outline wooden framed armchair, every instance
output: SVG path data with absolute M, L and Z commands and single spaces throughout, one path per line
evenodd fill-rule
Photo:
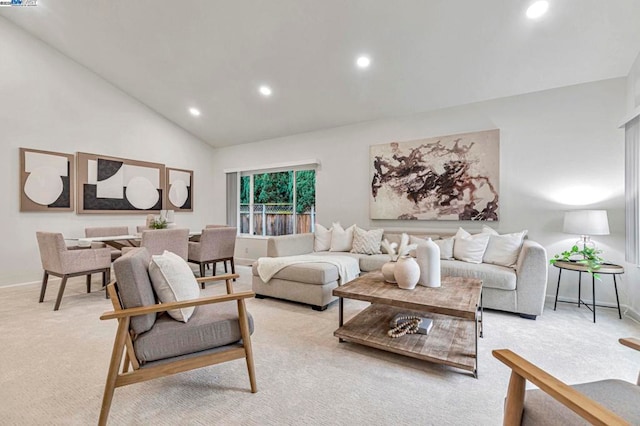
M 253 329 L 253 319 L 246 309 L 245 299 L 254 297 L 254 293 L 249 291 L 234 293 L 231 280 L 238 275 L 231 274 L 197 279 L 201 281 L 221 280 L 226 282 L 227 294 L 177 302 L 157 303 L 148 270 L 151 257 L 146 248 L 138 248 L 128 252 L 114 262 L 115 281 L 106 286 L 115 310 L 102 314 L 101 320 L 117 319 L 118 325 L 107 376 L 99 422 L 100 426 L 106 424 L 114 394 L 115 388 L 236 359 L 245 358 L 249 375 L 251 392 L 257 392 L 250 335 Z M 168 315 L 157 315 L 166 311 L 189 307 L 197 307 L 188 322 L 176 321 Z
M 493 355 L 512 370 L 505 402 L 503 424 L 507 426 L 524 425 L 582 425 L 586 424 L 601 425 L 640 425 L 640 375 L 636 384 L 620 380 L 604 380 L 569 386 L 506 348 L 492 351 Z M 632 338 L 619 339 L 621 344 L 640 351 L 640 339 Z M 539 389 L 525 390 L 526 380 L 539 387 Z

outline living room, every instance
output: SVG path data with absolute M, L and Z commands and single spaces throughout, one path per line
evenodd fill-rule
M 125 81 L 123 75 L 100 74 L 101 62 L 83 63 L 82 57 L 126 61 L 117 51 L 119 43 L 106 41 L 117 26 L 88 31 L 103 12 L 113 22 L 141 16 L 143 7 L 121 3 L 113 9 L 103 4 L 95 10 L 72 2 L 57 5 L 41 0 L 36 7 L 0 8 L 1 73 L 0 104 L 2 129 L 3 191 L 7 196 L 5 219 L 0 225 L 5 240 L 0 258 L 0 286 L 4 317 L 15 315 L 14 290 L 26 287 L 37 289 L 42 273 L 34 232 L 50 229 L 70 237 L 81 235 L 85 227 L 119 223 L 133 228 L 142 222 L 141 215 L 80 215 L 73 213 L 20 213 L 18 148 L 22 147 L 68 153 L 87 152 L 162 163 L 194 171 L 195 211 L 177 214 L 177 222 L 192 229 L 226 221 L 226 173 L 230 170 L 256 170 L 315 160 L 317 222 L 329 227 L 334 221 L 366 228 L 454 230 L 459 226 L 476 233 L 483 224 L 474 222 L 374 220 L 369 217 L 370 145 L 494 129 L 500 129 L 500 221 L 488 224 L 503 234 L 527 229 L 529 237 L 543 245 L 550 257 L 568 248 L 577 238 L 562 232 L 563 212 L 580 208 L 607 210 L 611 234 L 594 237 L 607 261 L 626 267 L 620 286 L 623 322 L 609 309 L 602 309 L 602 318 L 594 325 L 585 309 L 566 305 L 554 313 L 552 303 L 559 271 L 549 267 L 546 311 L 536 322 L 498 314 L 503 329 L 497 331 L 488 320 L 479 380 L 438 368 L 424 370 L 417 363 L 355 349 L 345 350 L 356 359 L 369 363 L 381 380 L 346 374 L 344 381 L 362 381 L 361 398 L 378 398 L 376 387 L 420 374 L 446 388 L 445 395 L 423 397 L 425 405 L 455 397 L 457 386 L 491 392 L 491 408 L 474 423 L 499 424 L 509 369 L 490 359 L 490 348 L 524 349 L 540 340 L 550 354 L 537 354 L 559 373 L 564 369 L 589 370 L 563 377 L 568 383 L 623 374 L 635 381 L 638 355 L 615 345 L 617 338 L 639 334 L 640 296 L 638 268 L 625 261 L 625 123 L 640 106 L 640 30 L 635 29 L 640 7 L 631 0 L 605 4 L 565 2 L 562 17 L 571 24 L 553 22 L 555 2 L 550 2 L 550 22 L 517 20 L 528 28 L 521 37 L 559 37 L 557 26 L 571 28 L 555 44 L 570 46 L 547 54 L 538 52 L 534 63 L 524 61 L 501 75 L 498 71 L 510 62 L 508 56 L 475 80 L 439 82 L 453 98 L 435 100 L 437 106 L 410 108 L 365 119 L 345 118 L 336 125 L 320 116 L 305 128 L 301 122 L 272 130 L 241 144 L 212 144 L 197 135 L 206 120 L 230 121 L 236 128 L 251 127 L 242 117 L 217 116 L 203 108 L 201 117 L 191 117 L 186 110 L 199 94 L 196 87 L 174 107 L 185 113 L 181 121 L 173 121 L 144 103 L 144 90 L 157 91 L 153 84 L 131 94 L 110 80 Z M 270 397 L 259 402 L 270 405 L 265 418 L 256 414 L 266 406 L 250 402 L 251 394 L 236 392 L 245 386 L 242 367 L 226 369 L 214 386 L 228 424 L 257 424 L 294 423 L 295 415 L 280 417 L 273 407 L 295 394 L 268 394 L 270 383 L 278 378 L 264 370 L 290 368 L 285 360 L 270 356 L 257 364 L 258 385 Z M 161 408 L 182 389 L 203 404 L 215 405 L 202 396 L 210 382 L 197 375 L 181 382 L 179 376 L 125 389 L 130 399 L 138 386 L 148 398 L 163 394 L 147 417 L 125 417 L 135 411 L 135 403 L 124 407 L 117 390 L 112 415 L 113 424 L 159 422 L 157 415 L 196 409 L 190 404 Z M 313 344 L 314 329 L 300 330 L 295 322 L 316 313 L 293 304 L 255 301 L 256 334 L 263 323 L 274 334 L 283 333 L 273 344 L 256 338 L 254 349 L 257 357 L 270 351 L 288 357 L 276 344 L 288 344 L 285 331 L 293 326 L 292 341 L 309 341 L 312 349 L 338 342 L 330 335 Z M 85 312 L 81 301 L 67 309 L 88 320 L 93 313 L 98 334 L 108 337 L 96 360 L 74 359 L 76 366 L 89 362 L 93 381 L 80 387 L 91 394 L 91 410 L 51 416 L 51 423 L 94 423 L 115 326 L 97 319 L 111 305 L 96 292 L 93 312 Z M 297 417 L 307 424 L 359 423 L 358 418 L 371 420 L 364 408 L 349 419 L 344 405 L 338 403 L 336 418 L 330 413 L 336 401 L 322 388 L 317 400 L 310 402 L 312 417 Z M 374 82 L 384 78 L 385 59 L 372 53 L 372 64 L 366 73 L 354 69 L 349 79 L 355 87 L 353 105 L 368 104 Z M 275 84 L 272 98 L 246 101 L 262 125 L 280 114 L 286 96 Z M 291 387 L 304 393 L 316 383 L 326 383 L 315 370 L 292 377 Z M 577 352 L 552 353 L 560 336 L 573 334 L 594 340 L 590 344 L 573 342 Z M 598 303 L 613 306 L 617 300 L 608 276 L 598 283 Z M 12 422 L 45 423 L 47 409 L 38 417 L 0 411 Z M 19 308 L 42 310 L 40 320 L 57 322 L 54 312 L 37 305 L 35 296 Z M 337 325 L 335 306 L 315 318 L 319 328 Z M 575 300 L 576 286 L 566 275 L 560 295 L 564 300 Z M 2 340 L 2 361 L 21 357 L 9 346 L 23 342 Z M 2 386 L 0 398 L 14 400 L 34 384 L 21 389 Z M 240 397 L 254 413 L 247 417 L 229 407 Z M 91 56 L 97 45 L 83 41 L 83 27 L 89 39 L 103 42 L 103 55 Z M 148 45 L 127 51 L 134 68 Z M 438 52 L 443 62 L 474 53 L 466 50 L 455 54 Z M 525 38 L 515 50 L 532 51 L 537 43 Z M 368 45 L 362 40 L 349 42 L 355 56 Z M 506 3 L 496 1 L 485 15 L 499 14 Z M 582 49 L 584 55 L 563 63 L 563 55 Z M 459 25 L 471 25 L 480 10 L 474 9 Z M 618 366 L 601 365 L 608 355 L 622 359 Z M 194 422 L 223 414 L 200 411 Z M 405 97 L 412 82 L 397 81 L 405 90 L 392 95 Z M 338 4 L 325 11 L 327 20 L 340 13 Z M 432 416 L 453 425 L 461 416 Z M 468 420 L 483 401 L 471 399 Z M 321 85 L 322 81 L 299 78 L 295 84 Z M 314 368 L 322 364 L 321 354 L 310 354 Z M 288 22 L 271 16 L 270 29 Z M 391 411 L 379 424 L 388 423 L 397 407 L 384 406 Z M 164 11 L 156 19 L 171 22 L 171 13 Z M 407 384 L 412 391 L 421 392 L 422 382 Z M 340 352 L 328 355 L 333 364 L 341 362 Z M 56 355 L 70 358 L 75 340 L 68 342 L 69 352 Z M 310 99 L 310 116 L 321 113 Z M 254 82 L 235 81 L 227 86 L 245 85 L 250 87 Z M 589 356 L 597 346 L 603 347 L 590 363 Z M 250 269 L 241 269 L 241 278 L 250 279 Z M 304 360 L 304 354 L 294 353 L 290 361 Z M 38 332 L 64 333 L 63 327 Z M 287 19 L 301 18 L 303 7 Z M 440 2 L 435 10 L 451 12 Z M 278 59 L 291 60 L 284 49 Z M 203 372 L 217 376 L 216 366 Z M 514 337 L 523 331 L 530 334 L 528 338 Z M 533 82 L 519 91 L 527 77 Z M 569 18 L 572 6 L 580 12 Z M 74 394 L 68 384 L 64 396 Z M 378 4 L 375 16 L 386 9 Z M 425 91 L 421 97 L 438 97 Z M 74 319 L 64 316 L 70 328 Z M 204 84 L 201 93 L 213 90 Z M 343 65 L 352 67 L 350 56 Z M 298 102 L 291 109 L 305 107 Z

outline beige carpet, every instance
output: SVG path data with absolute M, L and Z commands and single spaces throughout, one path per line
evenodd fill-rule
M 555 313 L 550 306 L 537 321 L 524 320 L 516 315 L 485 311 L 485 336 L 479 343 L 479 379 L 475 379 L 466 372 L 423 362 L 347 343 L 340 344 L 332 334 L 337 325 L 337 303 L 321 313 L 304 306 L 281 301 L 251 299 L 248 306 L 257 324 L 253 339 L 259 393 L 251 395 L 244 361 L 240 360 L 117 389 L 110 416 L 110 425 L 162 424 L 245 425 L 391 425 L 499 425 L 504 396 L 510 371 L 491 356 L 492 348 L 510 348 L 569 383 L 605 378 L 619 378 L 634 382 L 640 366 L 640 354 L 618 344 L 617 337 L 640 335 L 640 326 L 629 319 L 619 320 L 614 309 L 599 309 L 597 324 L 592 324 L 589 310 L 563 303 Z M 97 420 L 116 322 L 99 320 L 99 314 L 111 308 L 102 291 L 85 294 L 82 278 L 70 282 L 59 312 L 52 311 L 58 283 L 51 286 L 44 303 L 37 304 L 39 285 L 0 288 L 0 425 L 56 424 L 73 425 L 95 424 Z M 240 266 L 241 279 L 236 284 L 237 290 L 250 289 L 250 269 Z M 346 301 L 347 318 L 364 306 L 361 302 Z M 221 286 L 210 286 L 205 292 L 210 295 L 222 290 Z

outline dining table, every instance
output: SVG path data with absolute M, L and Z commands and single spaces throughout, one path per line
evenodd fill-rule
M 124 247 L 139 247 L 142 237 L 142 233 L 135 234 L 119 235 L 109 236 L 93 237 L 71 238 L 66 239 L 72 241 L 77 241 L 78 247 L 91 247 L 91 243 L 98 242 L 104 243 L 104 244 L 114 248 L 120 250 Z M 201 231 L 189 231 L 189 241 L 197 241 L 201 235 Z

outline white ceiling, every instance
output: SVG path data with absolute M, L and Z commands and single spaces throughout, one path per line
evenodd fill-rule
M 478 101 L 627 75 L 640 47 L 640 0 L 550 0 L 550 11 L 538 21 L 527 20 L 524 13 L 531 1 L 517 0 L 195 0 L 38 0 L 38 7 L 1 7 L 0 14 L 213 146 L 238 144 L 392 116 L 399 116 Z M 371 56 L 373 65 L 367 70 L 355 69 L 355 57 L 363 52 Z M 272 86 L 274 93 L 269 99 L 258 96 L 257 87 L 264 82 Z M 190 116 L 188 108 L 196 105 L 203 113 L 199 118 Z

